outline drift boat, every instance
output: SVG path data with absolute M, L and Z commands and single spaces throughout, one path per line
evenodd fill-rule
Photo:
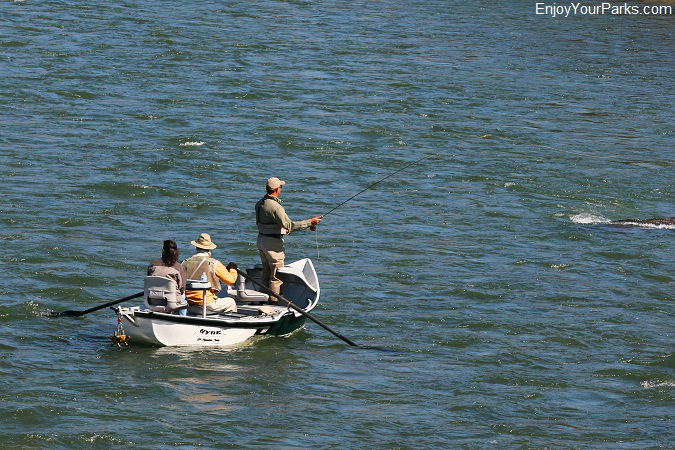
M 190 306 L 185 316 L 163 311 L 167 302 L 153 297 L 146 281 L 145 300 L 145 307 L 116 307 L 118 321 L 130 343 L 160 346 L 229 346 L 243 342 L 257 335 L 281 336 L 289 334 L 305 325 L 306 316 L 284 305 L 268 305 L 268 295 L 255 290 L 252 282 L 240 276 L 234 287 L 229 286 L 219 293 L 219 297 L 229 296 L 234 299 L 237 305 L 237 313 L 214 314 L 199 306 Z M 287 265 L 277 271 L 277 277 L 283 281 L 282 295 L 306 312 L 312 311 L 319 301 L 320 289 L 317 274 L 310 259 L 303 259 Z M 262 273 L 261 265 L 257 265 L 246 269 L 246 277 L 260 281 Z M 203 290 L 211 288 L 209 283 L 192 280 L 188 280 L 188 290 Z

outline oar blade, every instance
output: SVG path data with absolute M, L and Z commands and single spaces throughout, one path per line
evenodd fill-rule
M 368 345 L 359 345 L 357 346 L 359 349 L 368 350 L 373 350 L 383 352 L 399 353 L 400 352 L 394 349 L 383 347 Z
M 82 316 L 82 312 L 80 311 L 75 311 L 70 310 L 66 311 L 59 312 L 55 311 L 51 311 L 46 315 L 49 317 L 61 317 L 65 316 L 70 317 L 78 317 Z

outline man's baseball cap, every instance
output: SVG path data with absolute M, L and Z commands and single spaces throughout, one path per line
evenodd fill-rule
M 286 182 L 276 177 L 272 177 L 267 180 L 266 188 L 269 190 L 276 190 L 277 188 L 286 184 Z

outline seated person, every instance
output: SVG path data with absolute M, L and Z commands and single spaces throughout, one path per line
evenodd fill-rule
M 176 304 L 180 305 L 184 304 L 185 308 L 178 309 L 179 314 L 185 315 L 187 304 L 185 301 L 186 273 L 184 266 L 178 263 L 179 253 L 176 243 L 172 240 L 165 240 L 163 244 L 162 257 L 154 260 L 149 265 L 147 271 L 147 276 L 159 276 L 175 280 L 177 293 Z
M 209 234 L 202 233 L 197 241 L 190 241 L 196 248 L 196 254 L 182 262 L 189 279 L 201 280 L 203 273 L 212 286 L 210 290 L 206 291 L 206 307 L 207 311 L 216 313 L 233 312 L 237 311 L 236 302 L 230 297 L 218 298 L 216 294 L 221 291 L 221 281 L 228 285 L 232 285 L 236 282 L 238 275 L 236 269 L 237 265 L 231 262 L 226 267 L 219 261 L 211 257 L 211 250 L 217 247 L 212 241 Z M 187 300 L 190 305 L 203 306 L 203 291 L 198 291 L 188 290 L 186 293 Z

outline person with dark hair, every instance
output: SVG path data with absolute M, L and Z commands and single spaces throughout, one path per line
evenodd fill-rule
M 172 240 L 165 240 L 163 244 L 162 254 L 161 258 L 153 260 L 148 267 L 147 272 L 147 276 L 159 276 L 172 279 L 176 282 L 177 296 L 176 303 L 188 305 L 185 299 L 186 278 L 186 271 L 184 266 L 177 262 L 179 257 L 179 253 L 176 243 Z M 178 310 L 179 314 L 186 315 L 186 308 Z

